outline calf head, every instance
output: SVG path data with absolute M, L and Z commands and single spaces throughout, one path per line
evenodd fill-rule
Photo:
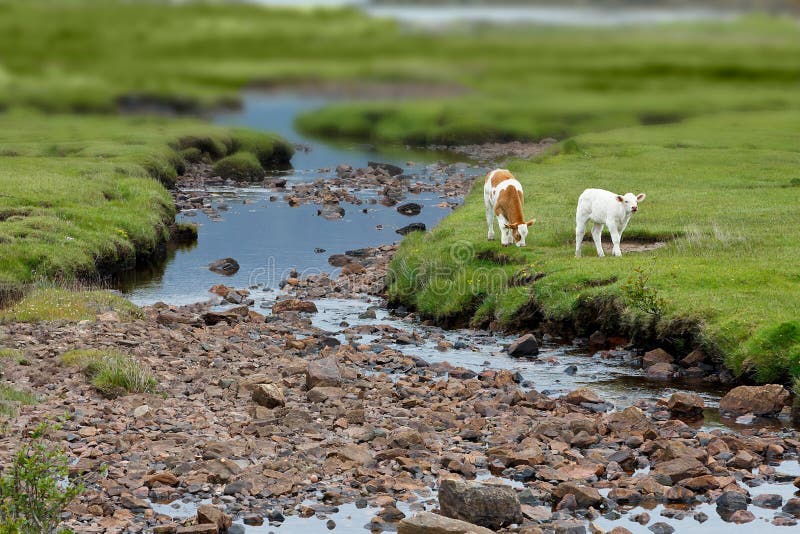
M 633 193 L 627 193 L 624 195 L 617 195 L 617 201 L 622 204 L 626 214 L 630 214 L 634 213 L 638 211 L 638 203 L 643 201 L 646 197 L 646 193 L 642 193 L 638 195 L 634 195 Z
M 514 242 L 518 247 L 524 247 L 526 244 L 526 240 L 528 233 L 528 227 L 535 223 L 535 219 L 531 219 L 530 221 L 519 223 L 508 223 L 504 226 L 511 231 Z

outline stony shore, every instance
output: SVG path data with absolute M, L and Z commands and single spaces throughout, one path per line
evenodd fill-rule
M 490 369 L 479 372 L 442 363 L 431 363 L 399 349 L 420 343 L 415 333 L 387 325 L 341 326 L 338 336 L 314 327 L 315 299 L 381 296 L 395 244 L 334 254 L 328 260 L 340 273 L 284 280 L 278 301 L 258 312 L 252 310 L 251 290 L 218 285 L 209 290 L 229 307 L 212 307 L 210 303 L 178 307 L 160 303 L 144 308 L 144 318 L 123 323 L 114 312 L 101 313 L 95 321 L 2 325 L 6 345 L 26 355 L 23 360 L 3 362 L 3 378 L 39 396 L 37 405 L 23 407 L 0 440 L 0 463 L 6 462 L 24 431 L 43 419 L 65 418 L 54 438 L 75 460 L 70 472 L 87 477 L 89 490 L 68 508 L 64 523 L 78 532 L 243 532 L 246 525 L 282 525 L 290 516 L 328 518 L 345 504 L 364 510 L 368 530 L 410 534 L 510 532 L 602 532 L 601 519 L 618 523 L 611 532 L 629 532 L 624 523 L 647 526 L 652 532 L 671 532 L 671 526 L 641 510 L 663 505 L 660 516 L 702 523 L 710 518 L 696 506 L 714 503 L 719 520 L 740 523 L 766 519 L 776 526 L 798 524 L 800 497 L 759 491 L 758 487 L 800 488 L 800 478 L 782 471 L 781 461 L 797 461 L 800 437 L 796 431 L 753 428 L 737 431 L 704 429 L 695 423 L 704 406 L 699 396 L 680 392 L 656 402 L 639 402 L 614 412 L 594 391 L 582 388 L 556 398 L 541 392 L 512 371 Z M 113 349 L 130 355 L 157 377 L 158 393 L 107 397 L 94 388 L 79 369 L 61 363 L 61 354 L 80 348 Z M 394 169 L 375 167 L 367 169 L 338 168 L 335 188 L 325 183 L 286 190 L 286 184 L 269 183 L 287 202 L 354 203 L 353 190 L 385 188 L 375 201 L 400 202 L 413 184 Z M 733 391 L 722 403 L 735 415 L 777 415 L 789 399 L 780 385 Z M 702 360 L 671 362 L 665 352 L 652 351 L 642 365 L 666 372 L 667 366 L 698 367 Z M 206 195 L 175 192 L 180 209 L 212 209 Z M 181 186 L 201 190 L 215 183 L 207 168 L 196 167 Z M 471 181 L 463 177 L 438 182 L 448 196 L 462 194 Z M 165 513 L 156 503 L 182 502 L 186 512 Z M 536 341 L 523 339 L 508 352 L 530 352 Z
M 345 329 L 345 342 L 312 326 L 308 298 L 381 291 L 379 275 L 393 248 L 362 255 L 363 270 L 332 279 L 288 280 L 283 302 L 265 316 L 241 306 L 215 313 L 206 305 L 175 307 L 160 304 L 145 308 L 145 318 L 131 323 L 119 322 L 114 313 L 101 314 L 95 322 L 3 325 L 6 338 L 27 355 L 26 364 L 4 365 L 5 379 L 36 393 L 42 402 L 23 409 L 0 444 L 3 459 L 14 447 L 21 430 L 44 418 L 69 414 L 56 439 L 77 459 L 73 473 L 96 473 L 102 464 L 109 465 L 107 477 L 90 484 L 90 490 L 70 507 L 66 524 L 80 532 L 217 532 L 218 526 L 193 526 L 195 516 L 180 522 L 154 512 L 152 502 L 204 502 L 248 524 L 279 523 L 288 515 L 325 516 L 346 502 L 367 508 L 372 517 L 370 529 L 399 531 L 425 533 L 453 527 L 453 532 L 481 532 L 438 516 L 413 514 L 438 509 L 454 518 L 506 532 L 582 532 L 596 517 L 613 515 L 639 503 L 667 503 L 692 521 L 691 505 L 716 501 L 721 517 L 738 523 L 754 520 L 747 507 L 762 506 L 765 496 L 749 504 L 748 488 L 766 482 L 791 483 L 792 478 L 769 464 L 797 457 L 799 443 L 796 431 L 701 431 L 678 417 L 693 418 L 697 400 L 688 395 L 608 413 L 596 407 L 603 402 L 590 390 L 578 390 L 558 399 L 521 386 L 519 376 L 508 370 L 476 372 L 405 356 L 396 347 L 415 341 L 390 328 Z M 69 349 L 112 348 L 131 354 L 158 377 L 159 394 L 103 398 L 77 369 L 63 365 L 58 358 Z M 767 504 L 775 509 L 773 525 L 793 525 L 800 514 L 800 500 L 772 496 Z M 476 480 L 483 481 L 466 485 L 442 484 L 448 478 Z M 362 334 L 378 334 L 378 340 L 361 342 Z

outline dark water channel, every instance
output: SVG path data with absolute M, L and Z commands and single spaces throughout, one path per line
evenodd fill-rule
M 212 202 L 222 216 L 218 221 L 201 211 L 179 214 L 178 220 L 199 223 L 199 239 L 195 245 L 171 250 L 165 262 L 132 274 L 120 282 L 120 289 L 136 304 L 150 304 L 158 301 L 179 304 L 210 300 L 209 287 L 219 283 L 237 287 L 260 286 L 252 292 L 258 311 L 274 302 L 279 282 L 294 268 L 304 275 L 321 272 L 337 273 L 327 262 L 328 256 L 349 250 L 399 241 L 395 230 L 412 222 L 423 222 L 430 228 L 451 211 L 438 205 L 444 200 L 435 192 L 409 196 L 408 200 L 424 205 L 421 214 L 410 218 L 379 204 L 345 205 L 344 219 L 331 221 L 317 215 L 316 205 L 290 206 L 280 198 L 269 200 L 276 193 L 257 187 L 241 189 L 223 188 L 214 191 Z M 314 325 L 346 341 L 342 325 L 385 324 L 419 333 L 428 340 L 419 345 L 393 346 L 432 363 L 443 362 L 473 370 L 505 368 L 520 372 L 527 386 L 557 396 L 581 386 L 591 387 L 616 409 L 642 401 L 653 402 L 683 388 L 698 392 L 707 403 L 706 418 L 696 425 L 705 430 L 732 425 L 732 421 L 720 421 L 716 410 L 722 391 L 685 384 L 667 384 L 647 381 L 626 355 L 607 360 L 583 347 L 545 343 L 539 359 L 527 361 L 509 358 L 503 349 L 511 338 L 470 330 L 445 331 L 402 321 L 378 307 L 376 319 L 363 319 L 358 316 L 379 301 L 323 299 L 316 301 L 319 311 L 313 318 Z M 296 115 L 324 104 L 326 100 L 282 94 L 246 94 L 241 112 L 217 116 L 215 122 L 277 132 L 291 141 L 306 146 L 293 159 L 294 169 L 285 175 L 289 182 L 304 182 L 332 176 L 337 164 L 365 167 L 370 160 L 396 164 L 428 180 L 440 180 L 443 168 L 436 162 L 455 159 L 441 153 L 419 152 L 400 147 L 381 149 L 354 144 L 332 145 L 303 137 L 292 127 Z M 289 515 L 283 523 L 256 527 L 237 526 L 249 533 L 288 532 L 321 533 L 329 531 L 328 520 L 336 522 L 335 532 L 361 533 L 377 510 L 350 504 L 322 518 L 303 519 Z M 754 528 L 769 528 L 774 511 L 751 508 L 758 518 L 752 524 L 739 526 L 723 522 L 713 510 L 708 511 L 709 520 L 701 524 L 690 514 L 682 519 L 660 517 L 663 505 L 649 511 L 655 521 L 667 521 L 679 532 L 749 531 Z M 214 259 L 231 256 L 242 266 L 234 276 L 224 277 L 209 271 L 206 265 Z M 193 515 L 196 503 L 159 504 L 156 511 L 180 518 Z M 630 512 L 619 518 L 598 518 L 597 524 L 606 529 L 618 523 L 635 532 L 651 532 L 629 519 Z M 754 495 L 767 491 L 791 497 L 794 489 L 790 483 L 750 490 Z M 447 170 L 478 176 L 485 171 L 462 162 Z M 800 474 L 796 460 L 782 463 L 780 470 Z M 440 351 L 436 341 L 443 339 L 463 348 Z M 426 510 L 435 506 L 435 495 L 422 497 Z M 406 514 L 414 513 L 407 504 L 397 503 Z M 358 342 L 377 342 L 365 334 Z M 772 421 L 773 426 L 789 425 L 788 421 Z M 366 202 L 374 192 L 360 192 Z M 573 365 L 575 372 L 565 372 Z

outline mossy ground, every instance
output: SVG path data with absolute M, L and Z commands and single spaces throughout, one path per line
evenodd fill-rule
M 174 219 L 174 206 L 165 185 L 170 185 L 185 165 L 179 150 L 193 148 L 212 161 L 225 156 L 241 146 L 260 154 L 273 154 L 285 164 L 292 150 L 285 142 L 271 135 L 217 127 L 197 121 L 146 117 L 47 115 L 36 112 L 17 110 L 0 114 L 0 286 L 15 287 L 43 278 L 67 281 L 94 278 L 101 272 L 134 266 L 140 259 L 150 257 L 167 238 Z M 244 152 L 259 166 L 255 153 Z
M 555 151 L 533 162 L 516 162 L 510 167 L 525 188 L 525 216 L 538 218 L 524 249 L 506 248 L 487 240 L 481 184 L 475 186 L 464 204 L 428 235 L 413 235 L 405 239 L 393 264 L 391 294 L 394 300 L 411 304 L 425 314 L 443 319 L 466 316 L 478 323 L 494 320 L 509 326 L 518 318 L 521 308 L 534 301 L 543 321 L 575 321 L 587 303 L 615 302 L 623 317 L 607 317 L 608 328 L 647 329 L 655 336 L 670 337 L 678 324 L 695 324 L 699 329 L 693 342 L 705 341 L 726 356 L 726 364 L 740 374 L 751 374 L 756 381 L 786 381 L 800 373 L 800 235 L 791 230 L 800 224 L 800 188 L 791 184 L 800 167 L 800 147 L 797 136 L 798 112 L 739 112 L 693 119 L 675 125 L 645 126 L 579 136 L 570 143 L 572 151 Z M 581 260 L 574 257 L 574 212 L 579 193 L 589 186 L 620 192 L 647 192 L 647 198 L 623 235 L 623 242 L 664 240 L 667 246 L 648 252 L 631 252 L 620 258 L 597 258 L 588 231 Z M 663 301 L 663 316 L 652 318 L 624 288 L 635 281 L 637 267 L 650 278 L 645 282 Z M 519 275 L 539 273 L 535 282 L 514 286 L 507 281 Z M 508 259 L 498 263 L 498 254 Z

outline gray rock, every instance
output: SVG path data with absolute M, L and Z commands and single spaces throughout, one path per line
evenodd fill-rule
M 398 534 L 491 534 L 492 530 L 463 521 L 457 519 L 449 518 L 429 512 L 421 512 L 411 517 L 403 519 L 398 525 Z
M 515 357 L 536 356 L 539 352 L 538 342 L 533 334 L 525 334 L 509 345 L 507 351 L 510 356 Z
M 465 521 L 495 530 L 508 525 L 521 523 L 523 519 L 520 503 L 514 489 L 509 486 L 484 484 L 451 479 L 446 479 L 441 482 L 439 490 L 439 503 L 441 511 L 444 516 Z
M 340 386 L 342 381 L 340 372 L 336 361 L 332 358 L 326 358 L 320 360 L 312 361 L 308 363 L 306 374 L 306 382 L 308 391 L 317 386 L 337 387 Z
M 223 258 L 214 261 L 208 265 L 209 270 L 216 273 L 228 276 L 235 274 L 239 270 L 240 266 L 236 260 L 232 258 Z

